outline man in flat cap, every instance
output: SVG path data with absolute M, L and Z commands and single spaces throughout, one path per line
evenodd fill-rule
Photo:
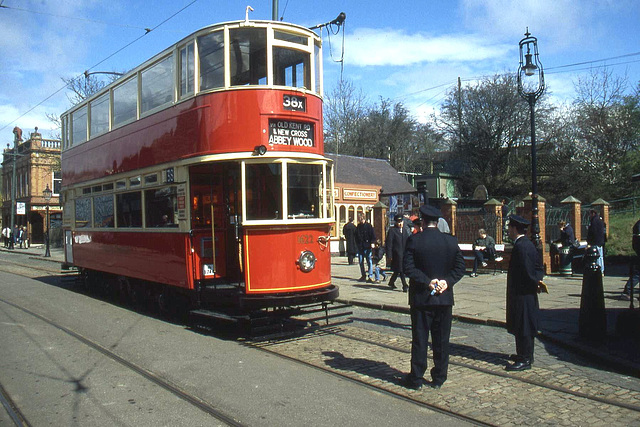
M 406 282 L 405 275 L 403 268 L 403 257 L 407 241 L 411 233 L 407 227 L 404 227 L 403 215 L 399 214 L 394 215 L 395 226 L 389 230 L 385 246 L 387 261 L 387 265 L 390 265 L 393 272 L 388 285 L 392 289 L 396 289 L 395 282 L 399 274 L 402 285 L 403 292 L 407 292 L 408 286 Z
M 537 334 L 539 313 L 538 290 L 543 274 L 541 263 L 538 253 L 532 241 L 525 237 L 526 229 L 530 222 L 519 215 L 510 215 L 509 220 L 508 235 L 514 243 L 507 275 L 506 320 L 508 332 L 515 336 L 516 346 L 516 353 L 509 356 L 513 363 L 506 366 L 507 371 L 519 371 L 530 369 L 533 362 L 534 338 Z
M 411 371 L 402 381 L 402 385 L 408 388 L 419 389 L 424 382 L 423 376 L 427 367 L 427 346 L 430 331 L 432 336 L 432 342 L 434 365 L 430 372 L 432 380 L 428 384 L 433 388 L 440 388 L 447 378 L 449 355 L 449 339 L 451 330 L 453 298 L 453 285 L 463 277 L 465 272 L 465 263 L 456 238 L 437 229 L 438 220 L 442 215 L 438 209 L 424 204 L 420 209 L 423 221 L 423 231 L 409 237 L 404 256 L 404 272 L 410 280 L 409 299 L 412 327 Z

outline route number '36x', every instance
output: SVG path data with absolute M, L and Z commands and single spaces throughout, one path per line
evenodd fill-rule
M 306 100 L 304 97 L 300 97 L 291 95 L 283 95 L 283 108 L 287 110 L 296 111 L 306 111 Z

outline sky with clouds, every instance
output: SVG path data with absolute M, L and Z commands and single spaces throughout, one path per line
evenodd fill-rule
M 340 58 L 344 47 L 343 78 L 351 80 L 372 103 L 384 98 L 405 104 L 416 117 L 423 119 L 438 107 L 460 77 L 464 84 L 473 84 L 480 77 L 517 71 L 519 57 L 518 43 L 527 27 L 538 40 L 540 58 L 544 66 L 548 92 L 556 103 L 570 102 L 574 95 L 574 82 L 593 68 L 606 65 L 615 76 L 627 77 L 631 88 L 640 82 L 640 1 L 636 0 L 436 0 L 370 1 L 340 0 L 279 0 L 279 14 L 286 21 L 308 26 L 330 21 L 343 11 L 347 16 L 343 41 L 342 34 L 328 36 L 324 30 L 325 92 L 330 92 L 341 76 Z M 0 0 L 0 145 L 11 142 L 14 125 L 30 133 L 37 125 L 47 137 L 54 126 L 46 117 L 47 113 L 59 114 L 71 106 L 62 78 L 76 77 L 86 71 L 127 71 L 193 32 L 212 23 L 244 19 L 246 5 L 252 5 L 251 19 L 272 19 L 271 0 L 111 0 Z

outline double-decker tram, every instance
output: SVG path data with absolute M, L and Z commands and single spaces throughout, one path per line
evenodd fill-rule
M 257 312 L 297 310 L 302 306 L 334 301 L 339 289 L 331 283 L 329 237 L 334 220 L 332 163 L 323 154 L 321 38 L 311 30 L 289 23 L 249 20 L 211 25 L 183 39 L 63 114 L 62 186 L 66 263 L 79 269 L 92 286 L 105 286 L 125 297 L 148 298 L 164 307 L 187 307 L 192 313 L 233 318 Z

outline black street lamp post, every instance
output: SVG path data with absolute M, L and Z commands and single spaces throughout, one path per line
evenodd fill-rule
M 536 152 L 535 129 L 535 104 L 544 92 L 545 86 L 543 68 L 538 55 L 537 39 L 531 36 L 527 28 L 525 36 L 519 43 L 520 59 L 517 78 L 519 94 L 528 102 L 530 109 L 531 135 L 532 191 L 532 239 L 537 249 L 541 249 L 539 220 L 538 215 L 537 163 Z
M 46 219 L 47 225 L 45 238 L 46 240 L 46 249 L 44 257 L 50 257 L 50 231 L 49 233 L 50 226 L 49 205 L 52 195 L 52 191 L 47 184 L 46 188 L 43 192 L 43 196 L 47 203 L 46 208 Z

